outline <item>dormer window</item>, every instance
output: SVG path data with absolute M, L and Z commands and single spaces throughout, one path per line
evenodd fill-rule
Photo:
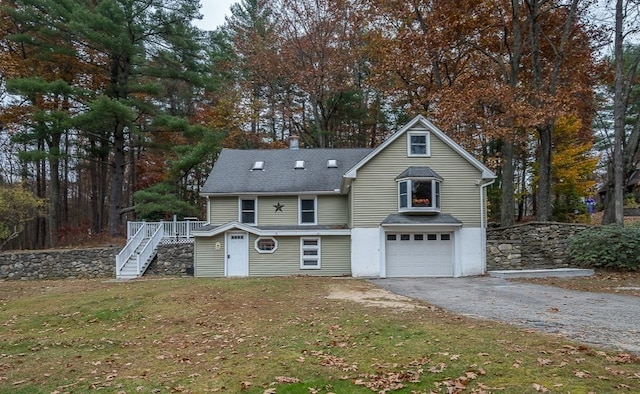
M 407 155 L 414 157 L 430 157 L 430 134 L 425 131 L 423 132 L 409 132 L 407 135 Z
M 395 179 L 398 181 L 398 211 L 402 213 L 435 213 L 440 212 L 441 192 L 441 184 L 442 178 L 436 173 L 428 167 L 410 167 Z
M 264 170 L 264 166 L 265 162 L 263 161 L 255 161 L 253 167 L 252 166 L 252 171 L 260 171 Z
M 295 163 L 294 169 L 305 169 L 305 161 L 303 160 L 296 160 Z

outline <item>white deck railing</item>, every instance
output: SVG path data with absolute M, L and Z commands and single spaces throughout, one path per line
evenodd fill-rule
M 136 256 L 137 260 L 137 274 L 140 275 L 145 271 L 150 262 L 151 258 L 154 254 L 156 249 L 162 238 L 162 230 L 161 226 L 156 226 L 155 225 L 156 229 L 145 246 L 140 253 Z M 148 227 L 153 227 L 151 226 L 145 226 Z
M 144 229 L 146 228 L 141 225 L 131 237 L 128 237 L 128 241 L 124 248 L 116 256 L 116 272 L 119 273 L 123 266 L 134 253 L 137 248 L 145 237 L 146 235 Z
M 207 223 L 204 221 L 164 221 L 160 222 L 127 222 L 127 238 L 130 239 L 137 233 L 140 228 L 146 228 L 146 238 L 151 237 L 159 226 L 162 226 L 162 238 L 161 243 L 181 243 L 192 242 L 193 238 L 191 234 L 192 231 Z

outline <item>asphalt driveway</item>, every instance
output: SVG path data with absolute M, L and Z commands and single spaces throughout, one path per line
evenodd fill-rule
M 599 293 L 581 292 L 546 286 L 509 281 L 500 278 L 486 277 L 469 277 L 467 278 L 396 278 L 371 280 L 373 283 L 394 293 L 422 300 L 450 311 L 473 317 L 488 319 L 562 335 L 578 341 L 618 350 L 640 354 L 640 301 L 639 297 Z

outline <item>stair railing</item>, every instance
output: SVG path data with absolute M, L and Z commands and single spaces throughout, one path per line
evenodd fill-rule
M 127 243 L 123 249 L 116 256 L 116 275 L 118 275 L 123 267 L 131 256 L 133 255 L 140 244 L 145 237 L 146 233 L 146 226 L 142 224 L 138 229 L 134 235 Z
M 159 244 L 163 237 L 164 233 L 162 225 L 158 225 L 148 241 L 142 250 L 137 256 L 137 275 L 141 276 L 148 266 L 149 265 L 154 253 L 156 252 L 158 244 Z

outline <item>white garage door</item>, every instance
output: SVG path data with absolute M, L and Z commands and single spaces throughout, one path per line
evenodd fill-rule
M 454 248 L 453 233 L 437 233 L 386 233 L 386 277 L 453 277 Z

